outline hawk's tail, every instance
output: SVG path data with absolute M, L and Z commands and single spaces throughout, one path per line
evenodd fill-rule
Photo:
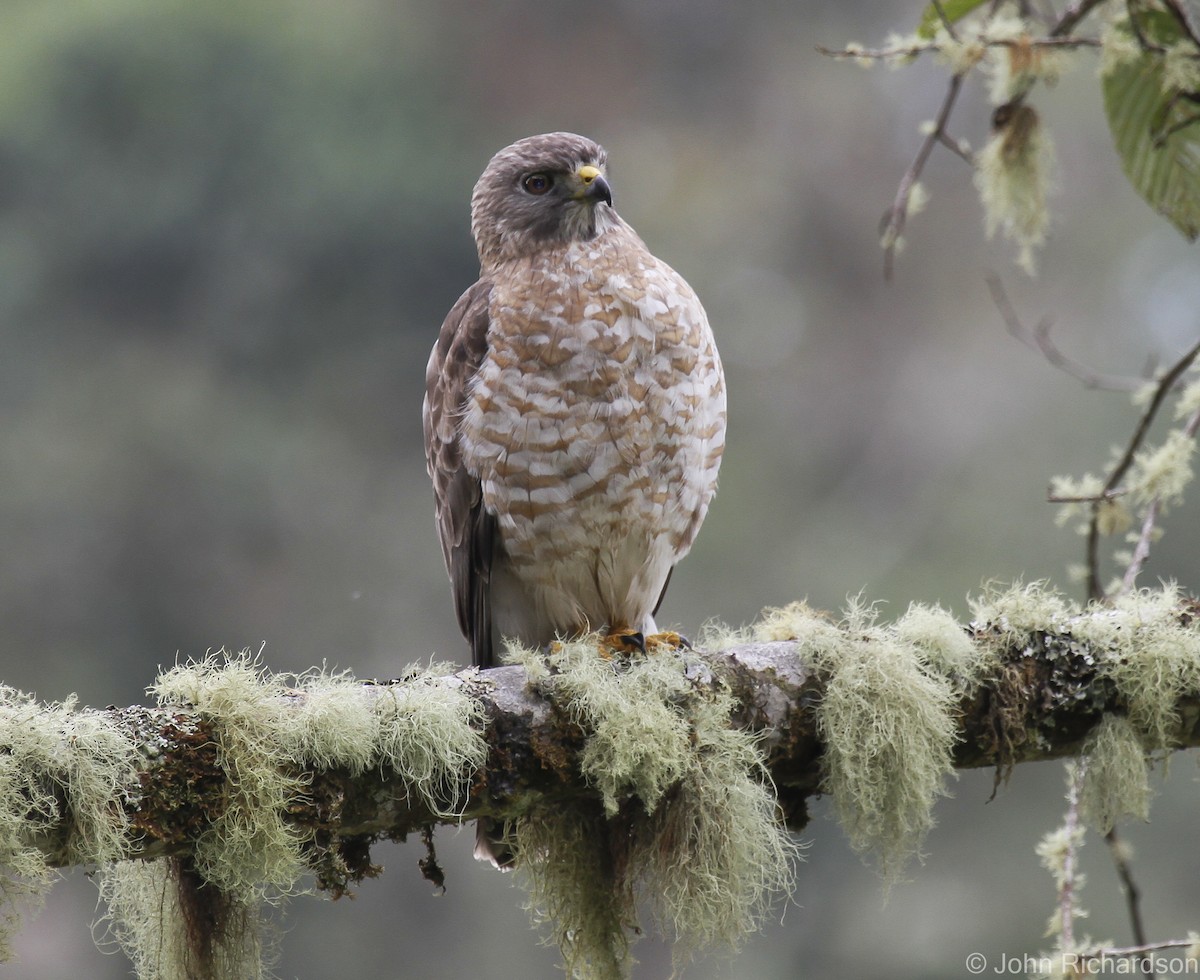
M 516 854 L 505 822 L 487 818 L 480 818 L 476 823 L 476 844 L 474 850 L 475 860 L 485 861 L 503 872 L 512 871 L 516 861 Z

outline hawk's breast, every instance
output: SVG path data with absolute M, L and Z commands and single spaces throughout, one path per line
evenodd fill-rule
M 577 242 L 545 253 L 493 275 L 487 352 L 473 382 L 460 427 L 466 463 L 481 480 L 485 506 L 498 517 L 502 545 L 515 572 L 532 586 L 594 592 L 594 610 L 586 595 L 578 598 L 588 618 L 610 622 L 621 614 L 606 606 L 629 604 L 628 593 L 650 590 L 648 614 L 672 565 L 686 554 L 713 495 L 724 440 L 725 396 L 720 363 L 702 306 L 684 280 L 647 252 L 636 236 L 619 227 L 590 242 Z

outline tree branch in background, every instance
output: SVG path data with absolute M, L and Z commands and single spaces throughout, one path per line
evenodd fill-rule
M 1098 600 L 1105 596 L 1100 580 L 1099 563 L 1100 518 L 1102 504 L 1121 494 L 1120 484 L 1132 465 L 1167 397 L 1200 354 L 1200 342 L 1198 342 L 1162 375 L 1155 386 L 1153 394 L 1127 446 L 1111 470 L 1100 491 L 1092 500 L 1092 515 L 1088 530 L 1086 552 L 1088 598 Z M 1144 551 L 1148 549 L 1160 503 L 1156 498 L 1148 509 L 1149 525 L 1142 530 L 1146 543 Z M 1144 557 L 1135 563 L 1130 564 L 1133 579 L 1145 561 Z M 1194 427 L 1190 434 L 1195 435 Z
M 1073 952 L 1076 948 L 1073 929 L 1074 918 L 1079 914 L 1077 880 L 1078 848 L 1083 838 L 1083 830 L 1079 817 L 1079 801 L 1082 784 L 1086 773 L 1086 760 L 1077 765 L 1068 767 L 1068 807 L 1062 831 L 1062 841 L 1061 866 L 1057 869 L 1058 887 L 1058 929 L 1062 949 L 1066 952 Z
M 1114 827 L 1105 834 L 1105 841 L 1125 894 L 1128 913 L 1135 947 L 1144 949 L 1147 945 L 1147 939 L 1141 912 L 1141 893 L 1133 876 L 1128 847 L 1120 837 Z M 1145 961 L 1142 972 L 1150 980 L 1154 980 L 1155 973 Z
M 1187 939 L 1150 942 L 1146 940 L 1140 912 L 1140 894 L 1132 878 L 1126 847 L 1111 828 L 1105 837 L 1125 892 L 1135 940 L 1132 946 L 1091 945 L 1076 940 L 1073 922 L 1088 915 L 1080 904 L 1084 876 L 1078 871 L 1078 852 L 1085 840 L 1084 820 L 1086 805 L 1083 798 L 1087 792 L 1089 757 L 1067 765 L 1067 811 L 1062 826 L 1044 836 L 1036 849 L 1043 865 L 1054 877 L 1056 888 L 1056 907 L 1047 934 L 1057 936 L 1055 955 L 1041 959 L 1054 965 L 1051 975 L 1078 976 L 1112 972 L 1127 974 L 1138 973 L 1149 980 L 1155 980 L 1159 964 L 1173 975 L 1195 969 L 1198 941 L 1194 932 Z M 1153 955 L 1170 950 L 1187 950 L 1185 956 L 1167 962 Z
M 933 126 L 922 142 L 913 161 L 902 177 L 893 202 L 881 223 L 881 239 L 884 249 L 884 278 L 889 281 L 893 278 L 896 251 L 900 247 L 914 189 L 935 145 L 940 143 L 954 148 L 957 154 L 970 161 L 970 157 L 948 135 L 946 129 L 955 104 L 961 91 L 964 75 L 960 73 L 951 76 L 942 104 L 934 120 Z
M 1131 592 L 1136 585 L 1137 578 L 1149 558 L 1150 549 L 1157 532 L 1157 523 L 1162 507 L 1162 497 L 1155 497 L 1148 506 L 1136 544 L 1123 577 L 1121 591 L 1125 593 Z M 1189 417 L 1182 430 L 1187 437 L 1194 440 L 1200 428 L 1200 408 Z M 1195 348 L 1191 356 L 1193 360 L 1196 356 Z
M 1068 34 L 1091 13 L 1094 9 L 1102 4 L 1106 0 L 1079 0 L 1067 6 L 1060 18 L 1051 29 L 1050 34 L 1055 37 L 1060 37 Z
M 1028 327 L 1020 318 L 1010 300 L 999 276 L 992 274 L 986 277 L 986 282 L 994 304 L 1001 316 L 1010 335 L 1032 350 L 1039 353 L 1053 366 L 1080 381 L 1086 388 L 1110 391 L 1134 392 L 1144 388 L 1147 383 L 1146 378 L 1102 374 L 1071 358 L 1060 350 L 1050 337 L 1053 321 L 1050 316 L 1043 316 L 1033 328 Z
M 1042 354 L 1050 364 L 1076 379 L 1089 388 L 1113 391 L 1135 392 L 1152 385 L 1152 394 L 1131 438 L 1109 472 L 1098 492 L 1081 494 L 1050 492 L 1046 498 L 1052 503 L 1091 504 L 1091 517 L 1087 529 L 1086 562 L 1089 599 L 1103 599 L 1104 591 L 1100 581 L 1099 554 L 1102 508 L 1128 492 L 1121 485 L 1144 446 L 1146 439 L 1168 396 L 1182 388 L 1187 373 L 1200 357 L 1200 340 L 1156 379 L 1100 374 L 1064 354 L 1050 339 L 1052 319 L 1044 316 L 1032 329 L 1023 322 L 1010 301 L 1000 277 L 990 274 L 986 280 L 993 301 L 1009 333 L 1026 346 Z M 1120 591 L 1126 594 L 1135 587 L 1137 578 L 1149 557 L 1164 502 L 1158 494 L 1147 503 L 1139 535 L 1123 576 Z M 1196 409 L 1180 429 L 1186 438 L 1193 441 L 1200 429 L 1200 409 Z
M 1102 48 L 1101 38 L 1073 33 L 1101 4 L 1101 0 L 1085 0 L 1067 5 L 1060 15 L 1048 7 L 1036 13 L 1030 4 L 1020 4 L 1015 12 L 1004 4 L 975 2 L 949 4 L 934 0 L 922 12 L 916 31 L 874 49 L 851 43 L 840 49 L 817 48 L 827 56 L 869 64 L 881 61 L 902 65 L 932 51 L 950 68 L 950 78 L 942 104 L 903 177 L 881 225 L 885 279 L 891 280 L 908 217 L 925 201 L 914 194 L 934 146 L 941 144 L 973 166 L 990 237 L 997 229 L 1020 246 L 1018 262 L 1032 274 L 1034 249 L 1044 241 L 1047 211 L 1044 199 L 1051 159 L 1049 139 L 1034 108 L 1024 103 L 1037 84 L 1056 81 L 1070 51 Z M 993 112 L 991 140 L 977 155 L 947 133 L 949 118 L 967 76 L 978 69 L 986 73 Z M 1183 9 L 1173 2 L 1169 10 L 1181 22 L 1180 35 L 1192 36 Z

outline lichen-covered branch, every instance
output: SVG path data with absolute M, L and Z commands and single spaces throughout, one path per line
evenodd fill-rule
M 1079 612 L 1051 593 L 1010 592 L 1013 608 L 997 607 L 998 616 L 959 627 L 948 616 L 938 626 L 959 631 L 958 663 L 912 660 L 950 684 L 951 762 L 957 768 L 995 767 L 1003 772 L 1022 762 L 1076 755 L 1106 713 L 1147 719 L 1146 750 L 1200 745 L 1200 627 L 1196 603 L 1171 594 L 1169 612 L 1159 593 L 1148 618 L 1107 606 Z M 450 778 L 432 787 L 415 784 L 400 747 L 392 765 L 295 757 L 277 759 L 295 793 L 283 817 L 312 848 L 335 846 L 346 852 L 373 838 L 404 836 L 431 824 L 455 822 L 481 815 L 516 817 L 544 799 L 599 795 L 578 777 L 588 733 L 519 665 L 419 678 L 425 695 L 448 691 L 475 704 L 488 758 L 465 790 Z M 921 639 L 882 626 L 840 623 L 805 610 L 797 622 L 822 625 L 830 648 L 806 649 L 812 638 L 761 640 L 733 637 L 722 650 L 699 653 L 689 671 L 692 684 L 726 687 L 735 705 L 730 724 L 755 734 L 789 826 L 804 827 L 807 800 L 824 789 L 827 737 L 820 714 L 840 665 L 858 649 L 878 661 L 880 636 L 919 652 Z M 133 761 L 117 794 L 128 818 L 119 856 L 155 857 L 185 853 L 226 813 L 238 791 L 221 749 L 226 721 L 183 703 L 169 706 L 114 708 L 87 713 L 134 745 Z M 48 768 L 42 775 L 58 802 L 34 814 L 37 834 L 28 840 L 54 867 L 97 860 L 78 839 L 89 825 L 72 807 L 70 775 Z M 342 677 L 338 694 L 369 715 L 381 701 L 419 698 L 408 681 L 358 683 Z M 311 684 L 267 691 L 279 719 L 299 715 L 330 694 Z M 895 692 L 885 682 L 862 693 L 879 697 L 875 712 L 885 716 Z M 1116 649 L 1146 661 L 1144 677 L 1129 660 L 1113 661 Z M 79 749 L 78 737 L 64 730 L 61 754 Z M 331 712 L 330 726 L 345 723 Z
M 735 946 L 759 924 L 772 898 L 790 888 L 796 847 L 786 831 L 805 827 L 809 797 L 828 793 L 854 848 L 874 855 L 889 880 L 918 852 L 946 778 L 953 768 L 993 767 L 999 780 L 1024 761 L 1085 755 L 1082 815 L 1104 833 L 1121 817 L 1147 813 L 1147 764 L 1155 755 L 1200 743 L 1200 605 L 1171 588 L 1133 593 L 1084 610 L 1038 584 L 992 592 L 974 600 L 968 624 L 937 607 L 915 605 L 894 623 L 879 623 L 874 608 L 855 602 L 837 620 L 799 603 L 768 612 L 754 628 L 700 637 L 699 650 L 668 648 L 618 661 L 588 638 L 542 651 L 513 651 L 513 665 L 482 672 L 427 667 L 390 682 L 362 682 L 343 674 L 272 675 L 247 655 L 176 667 L 157 679 L 157 706 L 94 711 L 39 703 L 10 689 L 0 690 L 0 891 L 6 901 L 43 888 L 51 867 L 98 863 L 116 934 L 143 977 L 253 977 L 261 949 L 257 910 L 263 901 L 297 892 L 307 875 L 336 896 L 376 870 L 369 857 L 372 842 L 421 831 L 430 846 L 425 876 L 440 880 L 428 830 L 438 824 L 484 816 L 509 828 L 538 922 L 548 926 L 571 972 L 622 977 L 639 903 L 676 942 L 678 955 L 717 943 Z M 0 908 L 0 925 L 14 922 L 12 909 Z

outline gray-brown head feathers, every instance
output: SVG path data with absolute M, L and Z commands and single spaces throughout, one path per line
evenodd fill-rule
M 472 201 L 472 230 L 484 269 L 504 260 L 517 257 L 554 243 L 588 239 L 604 229 L 612 216 L 610 189 L 605 177 L 606 153 L 598 143 L 573 133 L 558 132 L 525 138 L 496 153 L 475 185 Z

